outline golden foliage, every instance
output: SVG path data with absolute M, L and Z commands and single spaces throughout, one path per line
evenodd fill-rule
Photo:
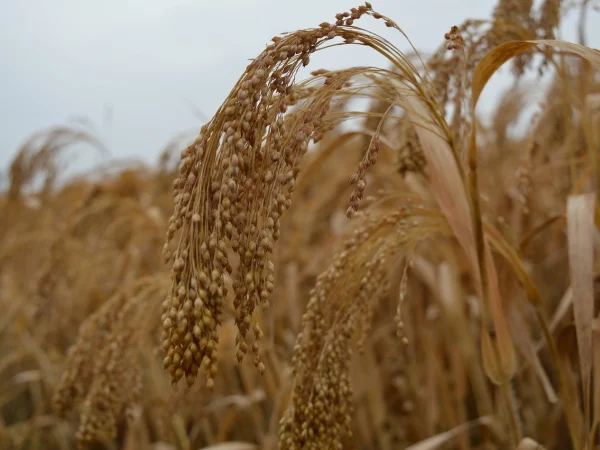
M 597 107 L 600 84 L 590 73 L 600 67 L 600 52 L 582 45 L 554 40 L 561 2 L 546 0 L 536 15 L 534 3 L 501 0 L 491 22 L 470 20 L 451 28 L 440 48 L 428 60 L 402 53 L 395 44 L 367 29 L 380 23 L 404 35 L 397 23 L 364 5 L 336 15 L 335 22 L 278 36 L 246 69 L 218 111 L 188 147 L 179 135 L 165 150 L 155 168 L 121 168 L 96 178 L 84 177 L 58 182 L 57 158 L 66 146 L 80 142 L 103 148 L 88 132 L 61 127 L 34 136 L 18 151 L 9 170 L 9 186 L 0 196 L 0 441 L 1 448 L 163 448 L 364 449 L 503 448 L 591 449 L 598 445 L 600 368 L 595 250 L 600 171 Z M 333 44 L 366 46 L 384 56 L 391 68 L 357 67 L 334 71 L 318 70 L 299 82 L 295 77 L 316 51 L 330 51 Z M 553 71 L 553 81 L 529 127 L 519 137 L 510 130 L 530 102 L 518 77 L 533 67 L 532 51 L 539 50 L 542 68 Z M 517 82 L 505 95 L 488 126 L 475 116 L 476 105 L 490 77 L 512 60 Z M 568 67 L 561 61 L 568 52 L 586 63 Z M 341 130 L 340 123 L 362 118 L 359 129 Z M 357 97 L 370 100 L 366 110 L 353 110 Z M 195 383 L 202 368 L 207 382 Z

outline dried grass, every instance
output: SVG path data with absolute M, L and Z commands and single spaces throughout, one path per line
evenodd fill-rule
M 386 40 L 369 29 L 383 24 L 406 38 L 396 22 L 374 11 L 369 4 L 336 15 L 334 22 L 279 36 L 248 66 L 221 107 L 193 140 L 184 132 L 167 145 L 156 167 L 114 163 L 91 174 L 57 183 L 59 151 L 76 142 L 103 148 L 91 133 L 63 127 L 34 135 L 18 152 L 9 170 L 9 188 L 0 197 L 0 447 L 12 449 L 122 448 L 127 449 L 434 449 L 594 449 L 599 445 L 600 403 L 599 313 L 595 293 L 600 279 L 595 254 L 600 216 L 596 204 L 600 190 L 598 139 L 600 81 L 590 73 L 600 67 L 600 53 L 583 45 L 553 40 L 560 17 L 560 1 L 520 2 L 500 0 L 491 21 L 471 20 L 450 29 L 438 51 L 426 60 L 397 50 L 405 44 Z M 338 71 L 316 70 L 302 82 L 294 80 L 316 51 L 334 52 L 336 45 L 364 45 L 386 57 L 390 68 L 356 67 Z M 489 126 L 474 115 L 480 95 L 495 71 L 512 60 L 516 83 L 501 100 Z M 532 101 L 519 77 L 534 70 L 553 74 L 552 86 L 522 137 L 509 131 Z M 340 123 L 362 119 L 360 128 L 341 132 Z M 370 100 L 366 110 L 353 111 L 356 98 Z M 564 64 L 567 52 L 586 64 Z

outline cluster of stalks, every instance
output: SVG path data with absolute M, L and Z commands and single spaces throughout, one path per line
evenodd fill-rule
M 561 15 L 561 1 L 549 0 L 540 3 L 500 0 L 490 21 L 472 20 L 440 32 L 441 47 L 428 59 L 422 58 L 396 23 L 366 3 L 317 26 L 278 36 L 252 60 L 214 116 L 184 146 L 179 136 L 167 146 L 156 168 L 114 166 L 58 184 L 58 159 L 72 143 L 103 150 L 101 143 L 86 131 L 61 127 L 34 135 L 20 150 L 9 169 L 9 187 L 0 199 L 0 306 L 0 444 L 7 448 L 69 448 L 180 449 L 201 448 L 227 442 L 244 448 L 283 449 L 503 448 L 594 449 L 600 440 L 600 370 L 595 251 L 599 170 L 600 84 L 592 71 L 600 68 L 600 52 L 580 44 L 553 40 Z M 334 52 L 337 45 L 362 45 L 382 55 L 390 66 L 304 71 L 316 51 Z M 488 124 L 474 114 L 481 94 L 495 70 L 511 61 L 516 83 L 504 94 Z M 512 133 L 529 101 L 520 76 L 536 69 L 554 77 L 537 113 L 522 136 Z M 380 24 L 410 44 L 412 56 L 369 28 Z M 367 97 L 370 103 L 365 110 L 353 111 L 353 100 Z M 340 123 L 362 119 L 359 129 L 341 130 Z M 580 60 L 581 64 L 566 65 L 567 52 Z

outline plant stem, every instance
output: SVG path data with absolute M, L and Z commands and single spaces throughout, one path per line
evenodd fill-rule
M 536 307 L 535 311 L 537 319 L 542 329 L 553 362 L 558 372 L 559 380 L 559 389 L 565 412 L 567 424 L 570 432 L 570 435 L 574 450 L 582 450 L 582 447 L 580 439 L 580 430 L 577 429 L 575 418 L 567 400 L 567 385 L 566 378 L 560 360 L 555 342 L 550 331 L 547 319 L 544 312 L 540 307 Z

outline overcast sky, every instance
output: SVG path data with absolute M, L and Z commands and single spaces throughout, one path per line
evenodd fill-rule
M 178 132 L 200 127 L 202 120 L 197 110 L 210 117 L 221 103 L 248 63 L 248 59 L 255 57 L 276 33 L 314 26 L 360 3 L 351 0 L 143 0 L 16 0 L 3 2 L 0 18 L 0 168 L 5 168 L 19 146 L 32 132 L 55 125 L 67 123 L 73 117 L 87 117 L 98 127 L 98 134 L 115 158 L 139 158 L 148 163 L 154 162 L 163 146 Z M 393 18 L 406 32 L 418 49 L 428 52 L 436 48 L 451 25 L 459 24 L 466 18 L 489 18 L 495 2 L 491 0 L 371 0 L 374 9 Z M 355 65 L 386 65 L 377 54 L 353 47 L 329 50 L 314 58 L 310 67 L 335 69 Z M 403 50 L 408 47 L 398 34 L 391 34 L 378 22 L 368 18 L 363 25 L 381 32 Z M 562 38 L 575 41 L 575 17 L 570 17 L 562 30 Z M 589 28 L 589 45 L 599 47 L 600 29 Z M 490 105 L 498 91 L 490 89 L 484 100 Z

